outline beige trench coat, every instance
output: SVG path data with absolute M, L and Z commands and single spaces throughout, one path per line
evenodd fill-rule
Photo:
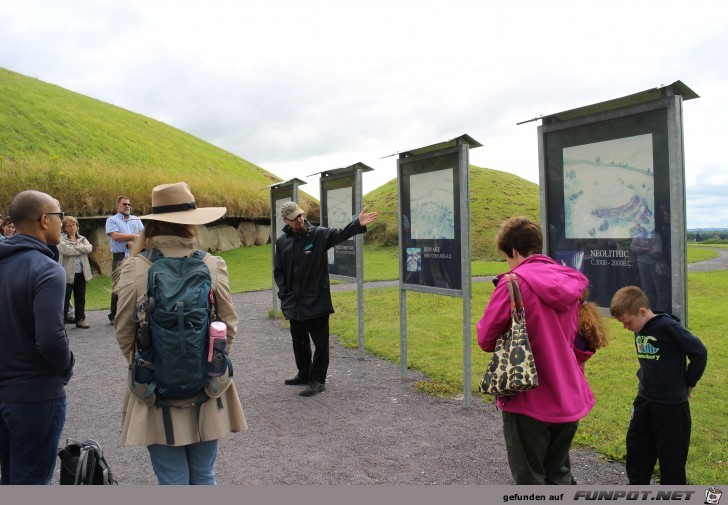
M 68 236 L 63 235 L 60 242 L 57 247 L 59 252 L 59 262 L 63 267 L 66 273 L 66 280 L 67 284 L 73 284 L 76 271 L 76 260 L 80 258 L 84 277 L 87 283 L 92 278 L 92 274 L 88 254 L 92 251 L 93 247 L 85 237 L 77 235 L 77 242 L 74 244 Z
M 223 408 L 219 410 L 217 400 L 211 399 L 202 405 L 198 419 L 194 407 L 170 408 L 174 436 L 174 446 L 180 446 L 198 442 L 220 439 L 230 433 L 246 430 L 247 424 L 234 383 L 221 396 Z M 134 352 L 135 324 L 132 320 L 133 311 L 144 299 L 147 283 L 147 272 L 151 264 L 147 259 L 141 256 L 131 256 L 125 260 L 121 267 L 118 288 L 118 301 L 115 322 L 116 336 L 122 353 L 129 363 Z M 147 406 L 127 389 L 124 394 L 122 413 L 122 441 L 123 445 L 142 446 L 157 444 L 166 444 L 161 408 Z M 208 254 L 204 260 L 210 270 L 220 317 L 227 325 L 227 348 L 230 353 L 237 331 L 238 317 L 233 307 L 226 264 L 222 258 Z M 191 255 L 194 249 L 193 240 L 174 236 L 158 236 L 150 239 L 151 245 L 162 251 L 164 257 L 179 257 Z M 126 383 L 128 370 L 119 375 Z

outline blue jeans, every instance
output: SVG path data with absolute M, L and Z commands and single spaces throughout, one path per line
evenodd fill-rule
M 153 469 L 160 485 L 216 485 L 214 469 L 217 454 L 218 440 L 213 441 L 201 442 L 183 446 L 172 446 L 156 444 L 147 446 Z
M 4 485 L 26 485 L 35 484 L 46 485 L 50 484 L 55 467 L 59 443 L 66 417 L 66 397 L 51 400 L 25 403 L 0 403 L 0 464 L 1 476 L 0 483 Z

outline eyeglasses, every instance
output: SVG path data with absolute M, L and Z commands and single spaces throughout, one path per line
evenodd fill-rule
M 125 206 L 131 206 L 131 203 L 123 203 L 120 205 Z
M 42 219 L 43 215 L 56 215 L 60 217 L 58 218 L 62 221 L 65 215 L 65 213 L 63 212 L 47 212 L 43 214 L 37 219 L 38 223 Z
M 299 214 L 296 218 L 292 219 L 284 218 L 289 221 L 294 222 L 300 219 L 303 220 L 304 216 L 303 212 L 302 214 Z

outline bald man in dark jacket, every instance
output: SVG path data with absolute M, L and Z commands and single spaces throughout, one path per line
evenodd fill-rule
M 59 244 L 63 215 L 57 201 L 48 195 L 37 191 L 23 191 L 11 201 L 10 213 L 16 226 L 16 234 L 0 243 L 0 347 L 3 351 L 0 355 L 0 467 L 2 484 L 49 484 L 55 468 L 56 456 L 66 414 L 66 397 L 64 388 L 71 376 L 74 362 L 63 323 L 63 307 L 66 279 L 64 270 L 53 258 L 48 245 Z

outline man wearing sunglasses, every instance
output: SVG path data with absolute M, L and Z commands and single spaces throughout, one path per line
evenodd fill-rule
M 66 397 L 64 387 L 71 377 L 74 361 L 64 327 L 63 310 L 66 276 L 62 267 L 53 259 L 49 247 L 60 243 L 63 214 L 56 199 L 45 193 L 29 190 L 15 195 L 9 207 L 17 233 L 0 243 L 0 308 L 0 434 L 0 483 L 5 484 L 49 484 L 53 475 L 58 447 L 66 415 Z
M 131 205 L 130 198 L 126 196 L 119 196 L 116 201 L 116 214 L 108 218 L 106 222 L 106 233 L 109 238 L 112 255 L 112 289 L 110 313 L 108 315 L 109 321 L 113 326 L 116 313 L 116 309 L 118 296 L 116 290 L 119 266 L 124 259 L 129 256 L 135 241 L 143 231 L 144 227 L 141 220 L 136 216 L 130 214 Z

